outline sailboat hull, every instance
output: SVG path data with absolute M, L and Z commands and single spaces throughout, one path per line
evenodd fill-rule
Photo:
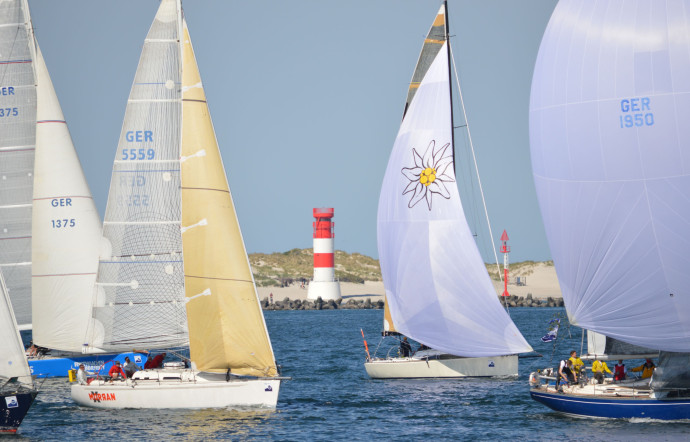
M 72 385 L 71 392 L 72 398 L 77 404 L 90 407 L 119 409 L 124 408 L 150 408 L 154 409 L 169 408 L 196 409 L 207 408 L 255 407 L 268 408 L 276 408 L 281 380 L 273 379 L 248 379 L 232 377 L 226 381 L 226 375 L 222 374 L 195 372 L 191 370 L 163 370 L 146 370 L 135 373 L 134 379 L 110 382 L 98 379 L 87 385 Z
M 112 366 L 114 361 L 117 360 L 124 364 L 124 358 L 127 356 L 136 364 L 143 367 L 147 359 L 146 355 L 134 353 L 108 354 L 98 354 L 86 355 L 73 353 L 71 354 L 65 353 L 28 360 L 29 365 L 32 375 L 38 378 L 57 377 L 67 377 L 69 370 L 78 369 L 80 364 L 84 364 L 87 371 L 92 372 L 96 372 L 107 373 Z
M 671 420 L 690 419 L 690 399 L 672 399 L 634 398 L 607 398 L 588 396 L 578 396 L 553 392 L 548 392 L 543 389 L 531 389 L 530 394 L 533 399 L 560 413 L 571 416 L 580 417 L 605 418 L 641 418 L 665 420 Z
M 17 429 L 28 412 L 33 401 L 38 393 L 34 391 L 19 393 L 3 393 L 0 402 L 0 433 L 15 433 Z
M 373 360 L 365 363 L 365 369 L 370 377 L 376 379 L 427 378 L 453 378 L 476 377 L 493 377 L 518 376 L 518 355 L 468 358 L 445 355 L 437 359 L 399 358 Z

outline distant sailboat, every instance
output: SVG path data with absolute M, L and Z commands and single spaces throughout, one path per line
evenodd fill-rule
M 614 418 L 690 419 L 690 271 L 690 257 L 687 252 L 690 236 L 690 127 L 687 123 L 690 107 L 690 2 L 665 2 L 662 7 L 650 0 L 584 2 L 561 0 L 554 11 L 542 41 L 534 72 L 530 108 L 530 141 L 534 178 L 544 223 L 570 322 L 589 331 L 589 353 L 600 359 L 649 358 L 661 350 L 658 367 L 650 379 L 595 383 L 565 388 L 561 394 L 554 389 L 555 369 L 531 374 L 531 397 L 557 411 L 569 415 Z
M 28 412 L 31 405 L 38 392 L 34 384 L 24 352 L 24 349 L 14 316 L 2 272 L 0 272 L 0 340 L 2 344 L 0 352 L 0 433 L 15 433 L 17 429 Z
M 164 368 L 139 371 L 130 379 L 111 383 L 98 379 L 87 385 L 72 385 L 72 396 L 78 404 L 103 408 L 198 408 L 240 406 L 276 407 L 281 382 L 257 294 L 222 162 L 180 0 L 163 0 L 146 39 L 128 103 L 114 167 L 104 226 L 104 236 L 108 251 L 100 259 L 89 341 L 95 347 L 115 350 L 135 347 L 164 348 L 189 344 L 191 368 L 168 362 Z
M 1 83 L 0 105 L 6 115 L 0 118 L 0 167 L 3 183 L 0 193 L 0 266 L 8 277 L 8 288 L 21 329 L 33 329 L 32 336 L 34 344 L 51 350 L 49 354 L 29 359 L 32 372 L 40 376 L 67 376 L 67 371 L 82 362 L 95 370 L 117 355 L 82 356 L 83 341 L 90 316 L 90 305 L 100 244 L 100 220 L 79 162 L 46 66 L 34 35 L 27 0 L 4 1 L 0 7 L 0 61 Z
M 387 301 L 384 316 L 384 334 L 398 333 L 412 338 L 429 348 L 417 352 L 411 357 L 372 358 L 365 363 L 366 372 L 373 378 L 425 378 L 518 375 L 518 353 L 532 350 L 499 302 L 465 217 L 455 179 L 454 145 L 447 15 L 447 6 L 445 1 L 437 15 L 426 39 L 409 90 L 402 123 L 391 154 L 381 191 L 378 214 L 378 248 Z

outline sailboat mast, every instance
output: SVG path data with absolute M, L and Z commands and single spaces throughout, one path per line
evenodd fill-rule
M 452 74 L 451 63 L 449 62 L 448 65 L 448 77 L 450 100 L 451 137 L 451 144 L 453 163 L 453 170 L 455 170 L 455 152 L 454 121 L 452 91 Z M 450 62 L 451 58 L 449 36 L 449 15 L 447 3 L 447 0 L 444 0 L 445 18 L 445 36 L 448 59 Z

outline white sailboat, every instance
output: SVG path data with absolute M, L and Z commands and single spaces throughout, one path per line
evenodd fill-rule
M 82 348 L 88 322 L 99 248 L 101 224 L 47 69 L 33 32 L 27 0 L 3 1 L 0 10 L 0 49 L 2 88 L 0 99 L 4 115 L 0 120 L 0 170 L 3 182 L 0 192 L 0 267 L 8 277 L 8 288 L 21 329 L 32 329 L 33 344 L 48 349 L 29 360 L 32 372 L 40 376 L 67 376 L 68 370 L 81 363 L 97 368 L 116 355 L 83 356 Z
M 378 214 L 378 248 L 387 301 L 384 317 L 384 334 L 396 333 L 411 337 L 431 349 L 419 351 L 409 357 L 370 358 L 365 364 L 366 371 L 372 378 L 424 378 L 480 376 L 506 376 L 518 374 L 518 353 L 532 350 L 499 302 L 465 217 L 455 179 L 454 148 L 447 13 L 447 6 L 444 1 L 426 38 L 409 90 L 403 120 L 390 157 L 380 196 Z
M 122 349 L 135 347 L 162 348 L 189 344 L 191 369 L 170 363 L 163 368 L 138 371 L 130 380 L 110 382 L 98 378 L 87 385 L 72 385 L 72 397 L 78 404 L 103 408 L 196 408 L 242 406 L 276 407 L 281 380 L 279 376 L 233 204 L 180 0 L 163 0 L 146 38 L 128 103 L 115 162 L 104 226 L 104 239 L 107 245 L 100 259 L 88 344 L 99 348 Z
M 562 414 L 610 418 L 690 419 L 690 295 L 690 257 L 686 251 L 690 240 L 690 127 L 687 123 L 690 107 L 690 1 L 668 2 L 661 8 L 652 0 L 582 2 L 575 0 L 561 0 L 555 9 L 542 41 L 534 72 L 530 104 L 530 142 L 534 178 L 541 211 L 570 322 L 590 331 L 590 351 L 602 359 L 650 358 L 660 351 L 658 365 L 651 378 L 629 384 L 608 379 L 602 384 L 573 385 L 558 393 L 553 383 L 555 377 L 533 372 L 531 397 Z
M 3 344 L 0 350 L 0 433 L 15 433 L 27 413 L 38 392 L 36 388 L 24 353 L 24 349 L 12 308 L 3 276 L 0 270 L 0 340 Z

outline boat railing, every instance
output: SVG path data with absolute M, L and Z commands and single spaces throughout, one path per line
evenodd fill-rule
M 563 387 L 567 387 L 568 391 L 564 389 L 564 393 L 578 393 L 583 395 L 598 396 L 606 396 L 629 397 L 646 396 L 650 394 L 651 390 L 647 383 L 640 384 L 639 378 L 617 381 L 608 378 L 601 384 L 593 377 L 588 376 L 585 367 L 581 373 L 577 383 L 567 382 L 558 382 L 558 377 L 557 370 L 550 368 L 542 370 L 530 374 L 529 382 L 531 387 L 548 389 L 552 388 L 556 391 L 556 384 L 559 384 L 559 391 Z

